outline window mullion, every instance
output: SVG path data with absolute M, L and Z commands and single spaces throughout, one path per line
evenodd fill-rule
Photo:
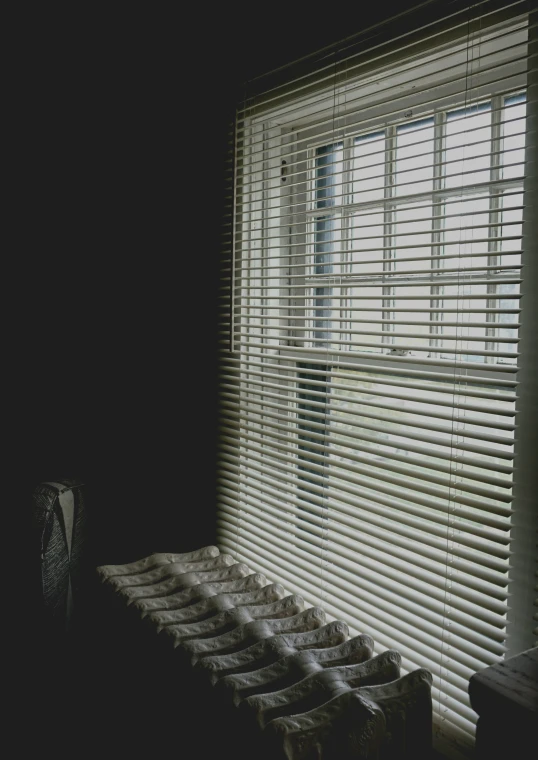
M 270 168 L 271 164 L 270 153 L 270 138 L 268 125 L 264 123 L 263 132 L 263 154 L 264 160 L 262 165 L 261 218 L 261 237 L 262 266 L 268 264 L 270 254 L 269 243 L 267 237 L 269 230 L 268 219 L 269 215 L 270 181 Z M 262 361 L 265 361 L 265 355 L 269 349 L 270 339 L 269 335 L 270 313 L 267 308 L 270 297 L 271 288 L 268 281 L 260 280 L 261 288 L 260 330 L 261 334 L 260 342 L 265 345 L 261 350 Z M 265 407 L 263 402 L 260 406 L 260 419 L 259 424 L 261 437 L 265 438 L 266 427 L 264 423 L 265 419 L 264 413 Z
M 349 308 L 350 304 L 349 287 L 344 284 L 346 277 L 352 273 L 352 239 L 350 214 L 347 208 L 353 198 L 353 148 L 354 142 L 352 137 L 344 139 L 343 182 L 345 207 L 342 212 L 341 225 L 341 250 L 339 267 L 341 282 L 341 287 L 340 316 L 342 320 L 350 318 Z M 351 330 L 352 326 L 350 322 L 342 322 L 342 328 Z M 351 343 L 352 338 L 351 333 L 342 334 L 342 339 L 346 339 Z
M 263 152 L 264 160 L 262 166 L 261 218 L 262 254 L 262 266 L 267 264 L 269 252 L 267 243 L 268 225 L 268 209 L 270 186 L 270 162 L 269 153 L 270 143 L 267 126 L 264 124 L 263 139 Z M 267 281 L 261 280 L 261 305 L 262 305 L 260 318 L 261 328 L 261 342 L 265 344 L 269 342 L 267 337 L 268 313 L 267 308 L 270 290 Z
M 387 126 L 385 142 L 385 179 L 384 196 L 385 200 L 384 209 L 383 240 L 384 251 L 383 256 L 385 260 L 383 267 L 383 273 L 393 272 L 395 268 L 394 255 L 394 239 L 396 215 L 396 205 L 391 201 L 396 195 L 397 168 L 396 153 L 397 147 L 396 126 Z M 382 288 L 383 296 L 382 302 L 383 310 L 383 319 L 395 319 L 395 311 L 390 311 L 390 307 L 394 305 L 394 290 L 389 284 Z M 384 324 L 382 342 L 391 345 L 393 340 L 388 333 L 393 330 L 393 326 Z
M 290 293 L 294 298 L 288 302 L 284 293 L 281 303 L 286 312 L 290 325 L 295 327 L 294 331 L 288 337 L 287 341 L 283 338 L 280 344 L 299 346 L 305 346 L 307 333 L 308 289 L 306 283 L 307 272 L 312 256 L 313 247 L 311 243 L 311 228 L 314 223 L 306 214 L 308 208 L 312 205 L 308 194 L 311 189 L 313 195 L 313 179 L 314 173 L 310 165 L 311 159 L 307 151 L 299 151 L 297 141 L 297 134 L 293 131 L 289 136 L 291 154 L 296 162 L 297 167 L 300 167 L 303 186 L 308 191 L 301 194 L 300 189 L 297 185 L 288 185 L 283 196 L 283 204 L 289 198 L 289 204 L 295 208 L 296 212 L 292 218 L 285 214 L 284 233 L 288 241 L 290 268 L 290 280 L 295 286 Z M 301 197 L 302 204 L 298 205 Z
M 490 169 L 490 178 L 492 182 L 502 179 L 501 153 L 502 145 L 502 96 L 496 96 L 491 100 L 492 114 L 492 129 Z M 498 195 L 490 197 L 489 212 L 489 223 L 494 226 L 490 226 L 490 237 L 501 237 L 502 198 Z M 501 241 L 488 241 L 488 266 L 496 266 L 500 261 Z M 486 341 L 485 346 L 486 350 L 496 350 L 496 343 L 493 339 L 497 333 L 494 326 L 486 328 Z M 493 282 L 486 287 L 488 296 L 496 295 L 499 287 Z M 496 323 L 498 315 L 489 313 L 485 316 L 487 322 Z M 490 297 L 487 301 L 487 308 L 494 308 L 497 302 Z M 493 270 L 488 270 L 486 277 L 491 279 L 494 275 Z M 495 357 L 486 357 L 486 362 L 493 363 Z
M 434 193 L 432 207 L 432 256 L 439 257 L 431 260 L 432 275 L 439 273 L 441 262 L 440 257 L 443 252 L 443 231 L 445 207 L 444 200 L 439 191 L 443 191 L 444 183 L 444 176 L 443 172 L 445 148 L 446 118 L 446 112 L 437 112 L 434 117 L 434 128 L 433 185 Z M 442 311 L 430 313 L 430 350 L 430 357 L 437 357 L 441 339 L 437 336 L 442 335 Z M 436 285 L 432 285 L 430 307 L 442 309 L 442 301 L 439 297 L 442 293 L 442 288 Z

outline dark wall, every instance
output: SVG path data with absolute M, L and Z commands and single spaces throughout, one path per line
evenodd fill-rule
M 37 46 L 32 66 L 35 165 L 31 180 L 36 202 L 29 224 L 33 227 L 31 258 L 22 266 L 24 321 L 17 361 L 21 376 L 18 457 L 19 479 L 27 492 L 36 481 L 70 473 L 87 482 L 98 556 L 108 562 L 161 549 L 190 549 L 211 539 L 213 529 L 215 438 L 215 307 L 226 99 L 218 78 L 211 84 L 194 60 L 203 46 L 184 48 L 186 38 L 195 43 L 197 30 L 185 34 L 174 19 L 161 17 L 157 11 L 148 16 L 99 19 L 66 27 L 65 19 L 51 35 L 49 18 L 46 36 L 34 28 Z M 224 49 L 220 42 L 209 57 L 210 67 Z
M 64 474 L 81 477 L 88 485 L 98 561 L 122 561 L 156 550 L 186 550 L 213 540 L 214 517 L 216 418 L 216 340 L 215 311 L 227 122 L 232 118 L 238 83 L 352 33 L 377 16 L 318 19 L 300 9 L 262 19 L 251 5 L 232 10 L 191 10 L 189 19 L 170 15 L 156 7 L 139 15 L 56 19 L 33 19 L 26 30 L 29 120 L 26 128 L 27 188 L 32 199 L 19 260 L 19 337 L 16 351 L 18 436 L 14 447 L 19 491 L 25 497 L 35 482 Z M 239 23 L 246 7 L 247 24 Z

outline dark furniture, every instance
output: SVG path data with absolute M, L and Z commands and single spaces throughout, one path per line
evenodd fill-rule
M 520 760 L 537 756 L 538 750 L 538 648 L 534 648 L 485 669 L 472 676 L 469 685 L 469 694 L 472 707 L 479 715 L 476 738 L 476 748 L 477 758 L 513 757 Z

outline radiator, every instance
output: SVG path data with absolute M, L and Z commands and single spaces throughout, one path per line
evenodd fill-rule
M 171 662 L 179 663 L 189 678 L 179 679 L 182 684 L 195 681 L 206 684 L 208 696 L 203 708 L 240 722 L 242 736 L 251 743 L 249 757 L 285 758 L 293 760 L 373 758 L 380 760 L 429 757 L 432 735 L 431 672 L 421 668 L 401 676 L 399 652 L 390 649 L 374 656 L 374 641 L 367 633 L 350 638 L 347 625 L 341 620 L 327 620 L 321 607 L 308 607 L 299 595 L 287 595 L 283 587 L 219 551 L 218 547 L 210 546 L 185 554 L 154 554 L 131 564 L 99 566 L 97 572 L 108 599 L 110 614 L 122 616 L 127 624 L 123 629 L 155 641 Z M 239 756 L 229 747 L 228 755 Z

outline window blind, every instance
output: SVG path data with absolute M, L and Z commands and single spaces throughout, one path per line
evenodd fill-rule
M 347 623 L 352 631 L 372 634 L 379 649 L 399 648 L 405 668 L 428 667 L 434 675 L 435 721 L 438 743 L 464 754 L 472 747 L 476 717 L 467 696 L 468 678 L 518 646 L 533 644 L 533 612 L 536 512 L 531 499 L 536 406 L 533 377 L 536 273 L 533 205 L 536 194 L 536 11 L 529 2 L 486 2 L 431 2 L 245 86 L 231 140 L 233 186 L 221 278 L 221 424 L 218 531 L 223 548 Z

